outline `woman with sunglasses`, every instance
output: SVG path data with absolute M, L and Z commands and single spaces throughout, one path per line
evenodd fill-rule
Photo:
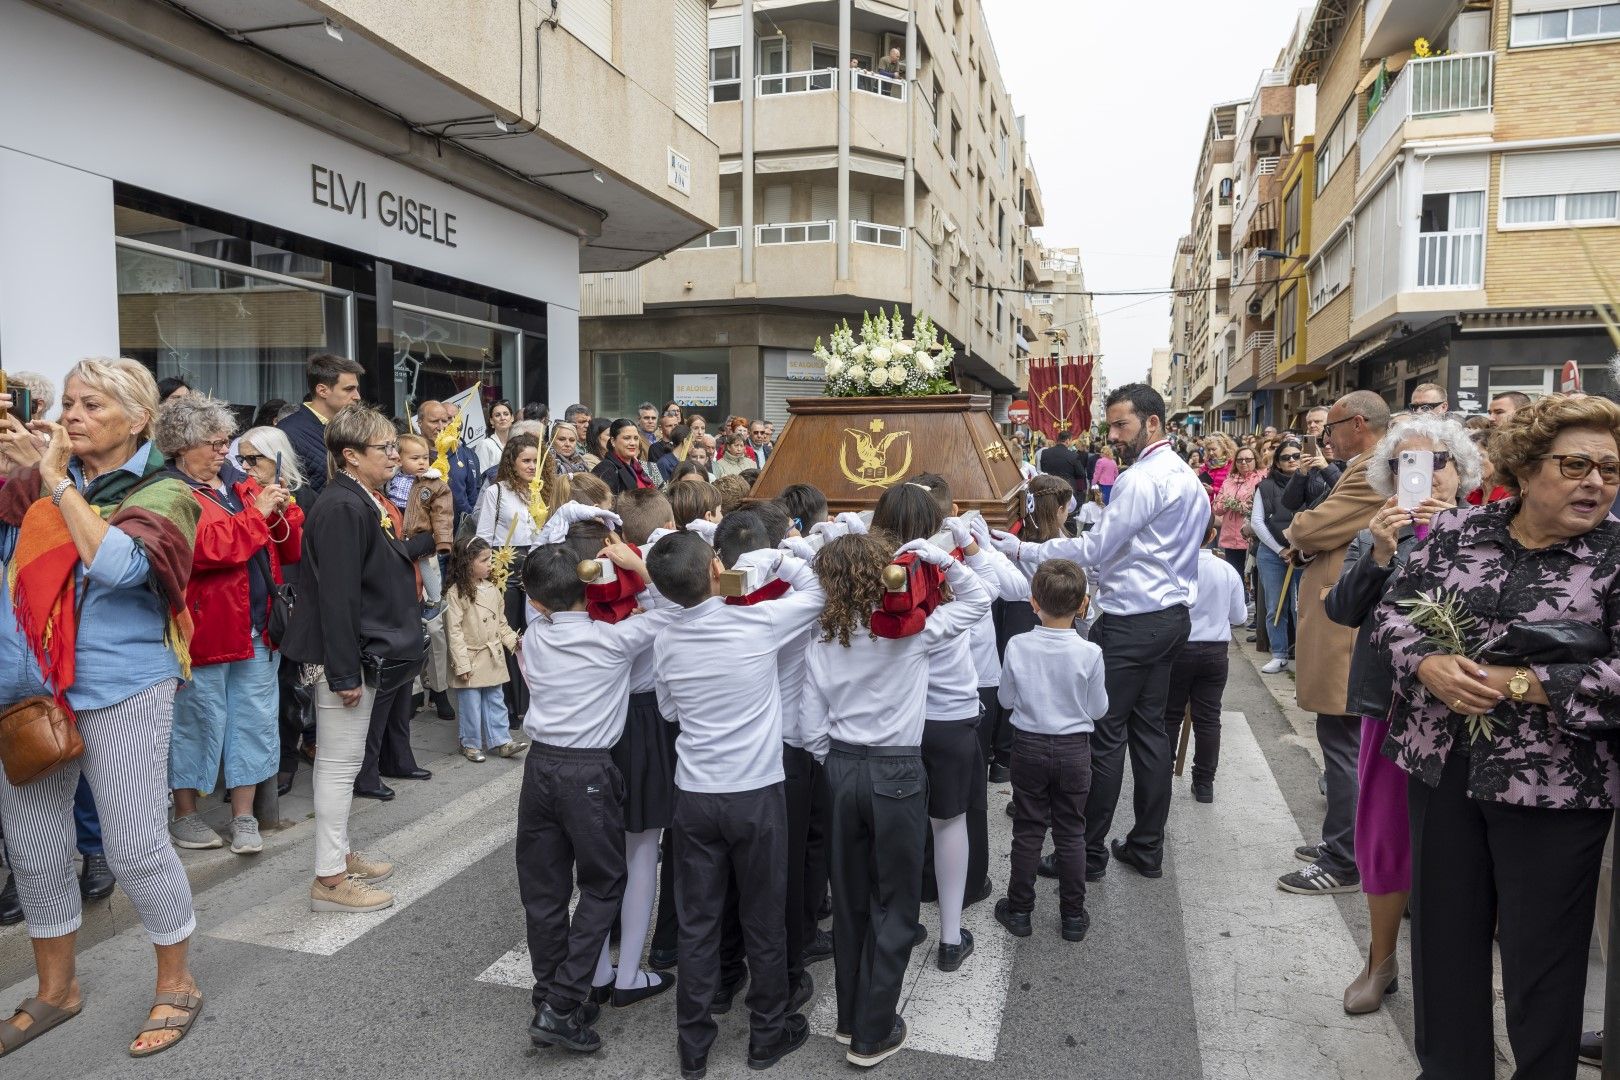
M 1516 412 L 1491 442 L 1498 477 L 1517 497 L 1439 516 L 1429 540 L 1416 546 L 1377 610 L 1373 644 L 1378 660 L 1394 669 L 1387 753 L 1407 775 L 1411 849 L 1412 968 L 1418 1061 L 1427 1076 L 1486 1076 L 1494 1071 L 1492 928 L 1499 932 L 1508 1033 L 1518 1076 L 1574 1076 L 1601 855 L 1620 796 L 1616 709 L 1620 689 L 1620 523 L 1607 517 L 1620 489 L 1620 408 L 1603 398 L 1550 396 Z M 1447 596 L 1453 610 L 1473 621 L 1465 633 L 1472 651 L 1512 626 L 1525 635 L 1553 620 L 1589 627 L 1591 640 L 1554 651 L 1559 660 L 1543 662 L 1508 654 L 1497 664 L 1452 654 L 1432 641 L 1406 606 L 1422 594 Z
M 1296 603 L 1299 573 L 1288 574 L 1292 552 L 1284 535 L 1296 512 L 1284 504 L 1283 493 L 1301 466 L 1302 450 L 1298 439 L 1290 437 L 1277 444 L 1265 475 L 1256 487 L 1249 522 L 1257 541 L 1256 559 L 1259 582 L 1258 608 L 1266 622 L 1271 658 L 1261 669 L 1265 674 L 1279 674 L 1291 665 L 1296 633 Z

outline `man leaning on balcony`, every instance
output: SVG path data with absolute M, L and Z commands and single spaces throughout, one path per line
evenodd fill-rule
M 905 79 L 905 67 L 900 47 L 891 47 L 885 58 L 879 61 L 877 71 L 880 76 L 901 80 Z

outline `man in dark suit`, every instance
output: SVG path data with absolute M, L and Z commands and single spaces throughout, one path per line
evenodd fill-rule
M 1040 469 L 1044 472 L 1068 480 L 1078 501 L 1084 500 L 1089 479 L 1082 456 L 1075 451 L 1071 444 L 1072 434 L 1067 430 L 1060 430 L 1055 445 L 1047 449 L 1041 456 Z
M 359 377 L 365 370 L 358 362 L 333 354 L 324 353 L 311 356 L 306 363 L 306 374 L 309 396 L 302 406 L 275 425 L 289 438 L 311 493 L 318 494 L 327 483 L 327 450 L 324 438 L 325 425 L 339 412 L 360 399 Z

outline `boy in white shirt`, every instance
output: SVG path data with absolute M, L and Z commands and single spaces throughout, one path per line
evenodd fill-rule
M 720 983 L 719 946 L 727 880 L 735 874 L 750 980 L 747 1001 L 752 1014 L 748 1065 L 766 1069 L 803 1044 L 809 1031 L 804 1016 L 788 1013 L 785 918 L 787 820 L 782 761 L 782 709 L 777 664 L 778 651 L 812 625 L 823 608 L 823 592 L 814 572 L 801 559 L 778 554 L 767 569 L 793 589 L 779 600 L 748 606 L 727 606 L 717 590 L 723 568 L 712 547 L 696 533 L 684 532 L 662 538 L 649 552 L 648 569 L 660 594 L 684 609 L 675 614 L 679 633 L 663 634 L 655 647 L 655 680 L 660 714 L 679 723 L 673 830 L 680 937 L 677 1000 L 680 1063 L 684 1080 L 703 1078 L 717 1028 L 711 1012 Z
M 1190 700 L 1194 749 L 1190 788 L 1197 802 L 1213 803 L 1213 781 L 1219 758 L 1221 702 L 1228 677 L 1228 654 L 1232 628 L 1248 622 L 1244 583 L 1232 564 L 1210 547 L 1219 530 L 1219 523 L 1212 521 L 1197 560 L 1198 596 L 1192 608 L 1190 637 L 1172 664 L 1166 710 L 1166 728 L 1173 740 Z
M 1062 938 L 1082 942 L 1091 923 L 1085 907 L 1085 807 L 1091 783 L 1090 734 L 1108 706 L 1101 649 L 1074 632 L 1074 624 L 1087 608 L 1087 577 L 1078 565 L 1064 558 L 1043 561 L 1032 579 L 1030 603 L 1041 625 L 1008 641 L 999 688 L 1000 704 L 1009 709 L 1015 733 L 1011 764 L 1014 826 L 1008 895 L 996 903 L 995 917 L 1012 935 L 1030 936 L 1038 864 L 1048 824 L 1053 833 L 1058 871 Z

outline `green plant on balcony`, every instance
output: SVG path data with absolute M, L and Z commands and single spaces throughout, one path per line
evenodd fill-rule
M 880 309 L 876 315 L 865 313 L 858 339 L 846 320 L 833 330 L 827 345 L 818 337 L 813 353 L 824 365 L 826 397 L 848 397 L 869 395 L 915 397 L 955 393 L 958 387 L 946 376 L 955 351 L 949 340 L 942 340 L 928 315 L 918 314 L 914 320 L 911 337 L 906 337 L 903 317 L 897 306 L 891 318 Z

